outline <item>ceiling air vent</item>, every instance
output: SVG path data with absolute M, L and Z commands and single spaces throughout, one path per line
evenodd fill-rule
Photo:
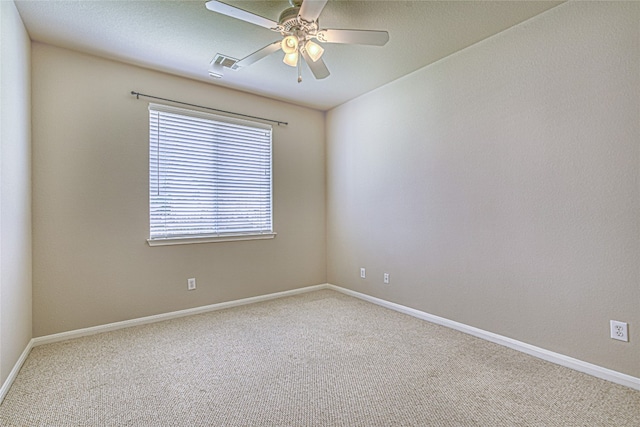
M 237 59 L 222 55 L 217 53 L 211 62 L 211 65 L 209 69 L 209 75 L 214 78 L 222 78 L 223 74 L 224 68 L 228 68 L 234 70 L 240 68 L 236 65 L 238 61 Z

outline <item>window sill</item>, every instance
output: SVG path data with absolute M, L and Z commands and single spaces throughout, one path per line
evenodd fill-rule
M 223 242 L 236 241 L 257 240 L 272 239 L 278 234 L 274 232 L 272 233 L 248 234 L 233 234 L 217 236 L 191 237 L 175 238 L 153 239 L 147 239 L 148 246 L 182 245 L 185 244 L 193 244 L 208 243 Z

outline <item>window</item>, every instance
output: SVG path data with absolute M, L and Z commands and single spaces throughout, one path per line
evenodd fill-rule
M 194 111 L 154 104 L 149 104 L 150 192 L 150 245 L 193 243 L 213 241 L 270 238 L 275 236 L 272 226 L 272 174 L 271 161 L 272 133 L 271 126 Z

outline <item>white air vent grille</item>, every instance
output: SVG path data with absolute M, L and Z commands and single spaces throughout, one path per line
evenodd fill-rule
M 217 53 L 211 63 L 212 65 L 216 64 L 226 68 L 231 68 L 229 69 L 235 70 L 239 68 L 237 65 L 238 59 L 233 58 Z

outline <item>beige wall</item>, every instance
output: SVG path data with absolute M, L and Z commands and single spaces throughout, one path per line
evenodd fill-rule
M 32 337 L 31 282 L 31 162 L 30 137 L 30 41 L 13 1 L 0 1 L 0 161 L 0 385 L 5 381 Z
M 640 32 L 640 4 L 631 2 L 573 2 L 563 5 L 327 113 L 327 163 L 328 281 L 333 283 L 631 375 L 640 378 L 640 191 Z M 630 322 L 630 343 L 609 339 L 609 319 Z M 382 284 L 383 271 L 391 273 L 391 285 Z M 367 267 L 367 279 L 359 279 L 359 267 Z
M 640 373 L 638 336 L 634 326 L 639 325 L 640 183 L 640 116 L 639 5 L 630 3 L 570 3 L 553 10 L 327 113 L 325 170 L 325 114 L 283 103 L 36 43 L 31 46 L 33 106 L 33 332 L 38 336 L 305 286 L 327 281 L 639 377 Z M 288 121 L 291 125 L 274 129 L 274 222 L 278 236 L 273 240 L 148 248 L 147 102 L 129 96 L 131 90 Z M 5 176 L 5 99 L 24 102 L 29 89 L 21 83 L 15 98 L 5 97 L 6 34 L 30 49 L 11 3 L 12 31 L 5 28 L 5 1 L 3 5 L 2 90 L 2 258 L 0 359 L 2 380 L 30 337 L 30 306 L 6 308 L 11 293 L 24 305 L 30 294 L 27 268 L 16 292 L 6 290 L 5 212 L 28 219 L 28 205 L 7 208 Z M 28 111 L 10 115 L 22 152 L 11 155 L 27 168 Z M 608 339 L 608 319 L 630 322 L 630 344 Z M 28 194 L 28 176 L 18 178 L 19 198 Z M 11 82 L 29 73 L 23 57 Z M 28 227 L 21 226 L 17 245 L 26 248 Z M 197 277 L 198 290 L 186 292 L 186 278 Z M 8 331 L 7 314 L 16 318 L 19 331 Z M 27 250 L 21 251 L 19 270 L 31 262 Z M 391 272 L 391 285 L 382 285 L 382 272 Z M 367 267 L 368 279 L 358 279 L 359 267 Z
M 34 337 L 118 321 L 297 288 L 326 282 L 324 113 L 288 104 L 41 44 L 35 42 L 32 46 L 33 84 L 33 224 L 34 260 L 33 279 Z M 273 161 L 274 227 L 278 236 L 270 240 L 149 247 L 145 240 L 148 236 L 148 102 L 129 95 L 132 90 L 186 102 L 290 122 L 288 126 L 273 126 Z M 197 278 L 197 291 L 187 291 L 187 280 L 191 276 Z

